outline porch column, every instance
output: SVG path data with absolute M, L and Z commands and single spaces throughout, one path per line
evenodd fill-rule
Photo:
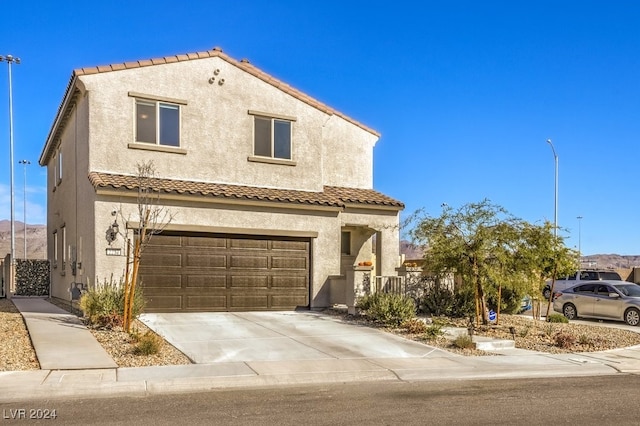
M 355 316 L 356 310 L 356 304 L 361 297 L 367 294 L 371 294 L 371 274 L 372 266 L 354 266 L 346 270 L 346 302 L 348 309 L 348 313 Z

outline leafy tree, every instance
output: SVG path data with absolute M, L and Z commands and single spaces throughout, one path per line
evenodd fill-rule
M 467 204 L 457 209 L 444 205 L 440 216 L 422 215 L 420 211 L 412 218 L 417 224 L 410 232 L 413 239 L 427 247 L 425 255 L 425 267 L 433 274 L 458 273 L 462 278 L 463 285 L 475 292 L 476 308 L 476 319 L 481 317 L 484 324 L 488 323 L 488 299 L 493 300 L 498 310 L 503 303 L 511 304 L 536 287 L 539 295 L 543 280 L 564 271 L 573 253 L 564 247 L 561 238 L 554 236 L 548 223 L 542 226 L 532 225 L 511 215 L 503 208 L 486 200 Z

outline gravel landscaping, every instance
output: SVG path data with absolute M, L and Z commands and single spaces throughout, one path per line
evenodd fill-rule
M 534 320 L 529 317 L 502 314 L 499 325 L 475 327 L 474 334 L 504 339 L 514 339 L 517 348 L 550 353 L 569 353 L 598 351 L 640 345 L 640 333 L 603 326 L 594 321 L 593 325 L 550 323 Z M 35 370 L 40 368 L 22 317 L 11 301 L 7 299 L 0 299 L 0 337 L 2 341 L 0 348 L 0 371 Z M 190 364 L 190 360 L 173 346 L 165 342 L 161 346 L 160 351 L 154 355 L 135 355 L 136 340 L 117 327 L 111 330 L 89 329 L 95 337 L 120 367 L 133 367 Z M 454 346 L 451 339 L 442 335 L 429 339 L 425 333 L 409 333 L 403 328 L 390 329 L 378 326 L 360 315 L 352 316 L 341 310 L 329 309 L 324 313 L 341 316 L 344 321 L 380 328 L 413 340 L 465 355 L 487 355 L 487 353 L 471 349 L 461 349 Z M 466 327 L 466 321 L 440 318 L 435 323 L 448 326 Z M 134 325 L 137 334 L 152 333 L 143 323 L 136 321 Z M 60 307 L 70 310 L 69 307 L 56 303 Z

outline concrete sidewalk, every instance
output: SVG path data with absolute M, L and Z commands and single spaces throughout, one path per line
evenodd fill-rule
M 32 371 L 0 372 L 0 402 L 20 401 L 74 397 L 141 396 L 163 393 L 207 391 L 213 389 L 327 383 L 393 381 L 431 381 L 503 378 L 589 376 L 625 373 L 640 373 L 640 346 L 603 352 L 555 355 L 507 349 L 499 356 L 464 357 L 431 347 L 423 356 L 401 357 L 375 357 L 308 359 L 254 360 L 231 362 L 214 362 L 190 365 L 134 368 L 115 368 L 112 360 L 108 368 L 92 367 L 79 368 L 79 352 L 90 358 L 104 351 L 95 340 L 90 344 L 86 334 L 77 331 L 83 329 L 65 311 L 51 308 L 51 304 L 41 299 L 14 299 L 25 316 L 39 358 L 49 356 L 61 365 L 61 360 L 69 357 L 77 362 L 68 364 L 71 369 L 58 367 Z M 53 340 L 47 333 L 57 336 Z
M 24 319 L 41 368 L 45 370 L 73 370 L 94 369 L 117 368 L 116 364 L 83 324 L 78 317 L 40 298 L 25 298 L 15 297 L 11 300 L 21 313 Z

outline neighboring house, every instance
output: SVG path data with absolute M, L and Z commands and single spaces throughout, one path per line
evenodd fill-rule
M 39 161 L 48 171 L 48 255 L 52 265 L 52 296 L 68 300 L 82 287 L 113 278 L 117 281 L 124 273 L 126 245 L 121 234 L 110 244 L 105 236 L 115 219 L 129 218 L 118 226 L 134 232 L 137 226 L 137 163 L 153 161 L 157 178 L 152 182 L 161 202 L 175 217 L 162 233 L 154 236 L 144 253 L 140 272 L 148 311 L 224 311 L 292 309 L 298 307 L 319 308 L 345 302 L 350 286 L 345 273 L 360 262 L 372 260 L 372 244 L 376 245 L 374 268 L 376 275 L 395 275 L 399 262 L 399 213 L 404 204 L 373 190 L 373 148 L 380 134 L 252 66 L 247 60 L 235 61 L 216 47 L 211 51 L 74 70 Z

